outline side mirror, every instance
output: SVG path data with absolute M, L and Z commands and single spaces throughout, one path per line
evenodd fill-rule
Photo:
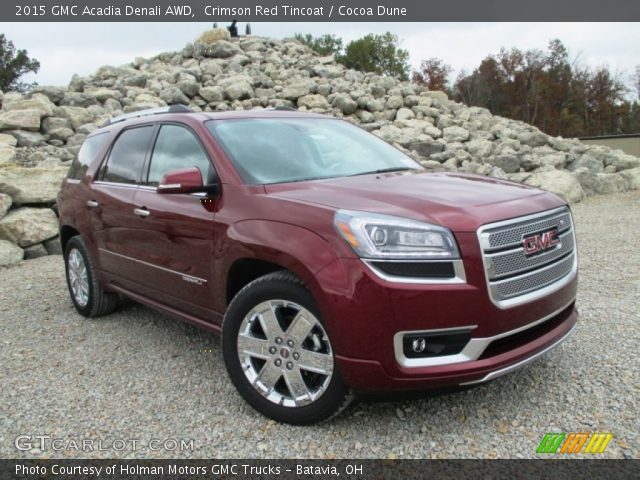
M 201 172 L 197 167 L 189 167 L 185 168 L 168 171 L 163 175 L 156 191 L 161 194 L 191 193 L 200 192 L 204 192 L 216 195 L 219 193 L 219 186 L 217 183 L 209 185 L 204 185 Z

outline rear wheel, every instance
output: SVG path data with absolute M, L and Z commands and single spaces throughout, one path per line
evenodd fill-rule
M 310 424 L 331 418 L 347 406 L 352 397 L 339 376 L 330 341 L 312 297 L 297 277 L 287 272 L 277 272 L 257 279 L 241 290 L 231 303 L 225 316 L 222 343 L 225 363 L 233 383 L 244 398 L 258 411 L 275 420 L 296 424 Z
M 65 252 L 66 279 L 72 302 L 79 313 L 87 317 L 98 317 L 112 312 L 117 304 L 117 295 L 105 292 L 99 283 L 97 273 L 91 261 L 84 243 L 80 236 L 75 236 L 68 241 Z

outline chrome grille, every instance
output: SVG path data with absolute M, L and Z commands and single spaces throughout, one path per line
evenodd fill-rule
M 574 247 L 573 235 L 571 231 L 567 231 L 559 236 L 561 243 L 553 249 L 536 256 L 530 257 L 526 256 L 522 247 L 504 252 L 489 254 L 485 256 L 487 263 L 488 270 L 492 272 L 491 279 L 496 279 L 528 270 L 534 267 L 545 265 L 568 254 L 573 251 Z
M 570 213 L 567 207 L 550 211 L 486 225 L 479 229 L 478 236 L 482 252 L 489 294 L 493 303 L 502 308 L 526 302 L 544 295 L 563 286 L 573 278 L 577 267 L 574 231 Z M 554 228 L 558 229 L 560 242 L 554 247 L 530 256 L 525 255 L 523 238 L 529 235 L 545 232 Z
M 517 222 L 505 229 L 499 229 L 496 231 L 489 232 L 488 239 L 488 247 L 490 250 L 520 245 L 524 236 L 536 233 L 557 227 L 560 232 L 567 230 L 571 227 L 571 219 L 569 211 L 564 211 L 546 218 L 531 222 Z

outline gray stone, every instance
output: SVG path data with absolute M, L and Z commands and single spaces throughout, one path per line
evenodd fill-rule
M 225 92 L 226 97 L 230 100 L 241 100 L 255 97 L 255 94 L 250 82 L 243 80 L 233 82 L 226 87 Z
M 624 180 L 625 184 L 625 188 L 628 190 L 640 190 L 640 167 L 628 169 L 621 171 L 618 175 Z
M 11 163 L 15 160 L 16 156 L 16 149 L 13 147 L 0 147 L 0 165 Z
M 396 120 L 409 120 L 415 118 L 415 115 L 410 109 L 406 108 L 399 108 L 396 114 Z
M 10 196 L 8 194 L 0 193 L 0 219 L 4 217 L 6 215 L 10 208 L 12 204 L 12 200 Z
M 44 241 L 54 237 L 58 234 L 58 221 L 56 215 L 51 209 L 43 208 L 33 208 L 23 207 L 17 209 L 11 210 L 5 217 L 0 220 L 0 239 L 7 240 L 24 248 Z
M 461 127 L 457 126 L 449 126 L 442 129 L 443 134 L 443 138 L 448 142 L 459 142 L 468 140 L 469 136 L 469 131 Z
M 439 142 L 414 142 L 410 143 L 408 148 L 417 152 L 420 156 L 427 157 L 431 156 L 432 154 L 442 152 L 444 149 L 444 145 Z
M 7 168 L 0 170 L 0 192 L 10 195 L 16 204 L 31 204 L 54 203 L 61 186 L 62 180 L 66 177 L 68 170 L 68 166 L 61 165 L 58 167 L 39 167 L 29 168 L 19 167 L 8 169 Z
M 65 118 L 69 120 L 73 129 L 76 129 L 82 125 L 88 123 L 92 122 L 94 119 L 93 115 L 85 108 L 78 107 L 72 106 L 62 106 L 55 109 L 55 116 Z
M 533 147 L 542 146 L 547 144 L 548 140 L 548 136 L 540 132 L 523 132 L 516 136 L 517 140 L 526 145 Z
M 49 256 L 50 255 L 62 255 L 62 247 L 59 236 L 51 239 L 45 241 L 43 244 Z
M 216 102 L 224 100 L 224 89 L 220 86 L 206 86 L 208 87 L 203 87 L 199 89 L 199 94 L 202 98 L 208 102 Z
M 9 241 L 5 240 L 0 240 L 0 266 L 9 266 L 14 265 L 18 263 L 23 259 L 24 253 L 22 249 L 16 245 Z
M 17 139 L 13 136 L 9 134 L 4 133 L 0 133 L 0 148 L 9 147 L 13 147 L 17 146 Z
M 473 156 L 477 158 L 484 159 L 491 155 L 494 146 L 493 142 L 486 140 L 478 139 L 469 141 L 467 145 L 467 151 Z
M 317 94 L 311 94 L 299 98 L 297 103 L 298 107 L 305 107 L 309 109 L 325 109 L 330 108 L 326 98 L 324 96 Z
M 311 83 L 307 80 L 300 80 L 285 86 L 281 94 L 282 98 L 290 100 L 295 101 L 300 97 L 310 94 L 311 90 Z
M 47 251 L 43 245 L 44 244 L 35 244 L 37 245 L 32 245 L 24 248 L 24 260 L 39 258 L 48 255 Z
M 165 102 L 169 105 L 178 104 L 182 104 L 186 105 L 190 102 L 188 98 L 177 86 L 173 85 L 166 88 L 161 91 L 159 97 Z
M 350 115 L 357 111 L 357 103 L 349 95 L 343 94 L 337 94 L 332 101 L 332 106 L 339 109 L 344 115 Z
M 36 110 L 39 112 L 40 118 L 53 115 L 54 105 L 47 96 L 39 93 L 35 93 L 29 98 L 22 98 L 12 101 L 4 101 L 2 107 L 3 111 L 30 110 Z
M 571 163 L 567 168 L 571 171 L 575 171 L 580 168 L 585 168 L 591 172 L 595 173 L 599 173 L 603 171 L 603 164 L 598 159 L 587 153 L 582 155 L 579 159 Z
M 387 101 L 385 107 L 387 109 L 396 109 L 396 110 L 400 108 L 404 105 L 404 102 L 403 97 L 399 96 L 390 96 Z
M 28 109 L 26 110 L 15 110 L 4 112 L 0 114 L 0 130 L 21 129 L 26 130 L 37 131 L 40 129 L 41 111 L 36 109 Z
M 587 195 L 602 194 L 608 194 L 621 192 L 626 190 L 627 183 L 625 178 L 617 174 L 596 173 L 586 167 L 582 167 L 574 171 L 574 175 L 578 180 L 583 189 Z
M 525 180 L 524 183 L 531 186 L 544 189 L 556 194 L 566 201 L 571 203 L 580 201 L 585 197 L 585 193 L 580 183 L 576 177 L 569 172 L 553 169 L 534 173 Z
M 500 169 L 505 173 L 517 173 L 520 169 L 520 161 L 518 157 L 514 155 L 510 155 L 500 155 L 496 157 L 489 158 L 487 162 Z
M 202 54 L 208 57 L 217 58 L 228 58 L 238 54 L 242 54 L 243 52 L 241 48 L 236 45 L 228 41 L 224 40 L 220 40 L 210 45 L 207 45 L 203 51 L 202 49 Z
M 41 133 L 37 132 L 33 132 L 21 130 L 13 130 L 8 132 L 16 138 L 18 147 L 36 147 L 41 145 L 45 143 L 45 137 Z

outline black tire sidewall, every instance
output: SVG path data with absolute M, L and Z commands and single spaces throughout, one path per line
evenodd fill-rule
M 254 409 L 277 421 L 294 424 L 307 424 L 316 423 L 330 418 L 339 411 L 345 400 L 348 392 L 342 381 L 334 358 L 334 369 L 329 385 L 321 397 L 309 405 L 301 407 L 286 407 L 275 404 L 264 397 L 250 384 L 243 371 L 237 351 L 237 338 L 242 321 L 248 312 L 257 305 L 268 300 L 284 300 L 294 302 L 309 310 L 324 325 L 320 313 L 311 295 L 303 286 L 290 281 L 275 279 L 258 279 L 247 286 L 233 299 L 226 313 L 223 324 L 222 347 L 225 365 L 232 382 L 243 397 Z
M 91 316 L 93 309 L 94 302 L 96 301 L 95 282 L 95 272 L 93 271 L 92 264 L 89 259 L 84 243 L 80 237 L 76 236 L 69 240 L 66 247 L 64 256 L 66 280 L 70 296 L 74 306 L 79 313 L 87 317 Z M 87 273 L 88 281 L 88 300 L 86 305 L 82 306 L 78 304 L 73 294 L 70 282 L 68 261 L 70 253 L 73 249 L 77 250 L 82 255 Z

